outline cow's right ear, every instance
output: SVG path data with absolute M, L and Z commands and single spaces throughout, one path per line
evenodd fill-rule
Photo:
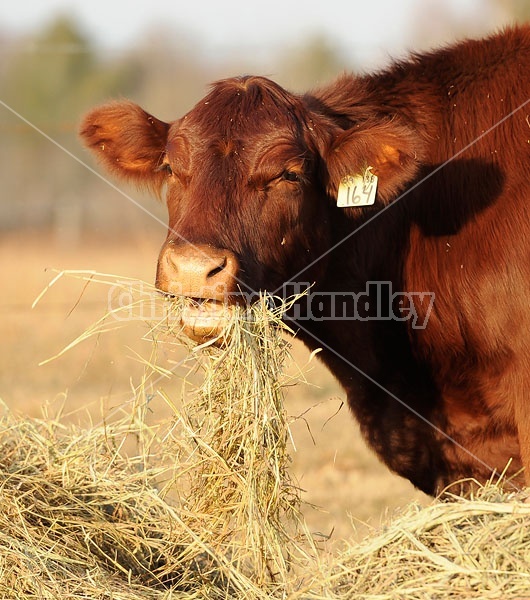
M 155 189 L 162 186 L 166 174 L 160 170 L 166 145 L 169 124 L 159 120 L 149 114 L 137 105 L 128 101 L 117 101 L 103 105 L 92 110 L 84 117 L 80 127 L 80 136 L 86 146 L 90 149 L 109 171 L 121 178 L 130 179 L 141 185 L 145 185 Z

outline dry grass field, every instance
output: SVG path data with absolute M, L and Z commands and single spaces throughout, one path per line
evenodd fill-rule
M 132 387 L 140 381 L 144 367 L 138 357 L 150 355 L 150 343 L 141 339 L 146 326 L 138 323 L 124 323 L 120 329 L 82 343 L 59 358 L 41 366 L 41 362 L 53 356 L 107 311 L 108 288 L 95 284 L 86 285 L 75 278 L 64 277 L 48 292 L 35 308 L 31 309 L 32 302 L 55 275 L 49 269 L 70 269 L 91 270 L 152 281 L 162 236 L 138 234 L 122 240 L 97 239 L 82 241 L 75 246 L 58 244 L 50 237 L 25 232 L 6 236 L 0 242 L 0 260 L 3 290 L 0 299 L 2 345 L 0 367 L 0 397 L 16 414 L 40 417 L 44 410 L 53 415 L 61 410 L 66 418 L 88 426 L 110 417 L 115 409 L 132 403 Z M 366 525 L 377 527 L 384 516 L 414 499 L 424 504 L 430 501 L 405 481 L 389 473 L 366 448 L 346 407 L 343 392 L 316 359 L 308 364 L 309 354 L 295 341 L 292 350 L 296 366 L 302 368 L 308 382 L 290 388 L 286 399 L 288 412 L 293 418 L 292 430 L 294 442 L 292 472 L 304 491 L 303 499 L 316 508 L 305 507 L 305 517 L 311 531 L 331 536 L 332 541 L 367 535 Z M 154 421 L 168 417 L 168 406 L 154 397 L 149 418 Z M 175 378 L 157 383 L 165 393 L 177 399 L 181 393 Z M 179 350 L 168 360 L 178 362 Z

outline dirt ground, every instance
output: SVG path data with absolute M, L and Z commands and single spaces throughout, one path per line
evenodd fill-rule
M 90 270 L 153 281 L 157 254 L 164 235 L 139 234 L 118 241 L 105 238 L 59 244 L 53 237 L 22 232 L 5 236 L 0 241 L 0 261 L 3 292 L 0 296 L 1 331 L 0 380 L 0 398 L 16 413 L 36 417 L 62 410 L 66 418 L 87 424 L 99 422 L 118 407 L 125 407 L 132 402 L 132 387 L 140 381 L 144 368 L 137 356 L 149 356 L 149 342 L 141 340 L 143 332 L 140 325 L 124 323 L 121 329 L 84 342 L 61 357 L 41 366 L 41 362 L 53 356 L 107 311 L 108 287 L 92 284 L 85 289 L 81 281 L 64 276 L 44 297 L 35 308 L 31 309 L 32 302 L 56 274 L 49 269 L 69 269 Z M 344 402 L 344 394 L 324 367 L 315 360 L 304 371 L 308 382 L 289 389 L 286 400 L 289 415 L 302 417 L 293 421 L 292 430 L 294 442 L 292 471 L 304 491 L 303 499 L 316 508 L 305 507 L 305 516 L 310 529 L 334 540 L 367 535 L 367 525 L 377 527 L 384 516 L 412 500 L 427 504 L 429 500 L 406 481 L 390 473 L 366 447 Z M 294 341 L 292 352 L 298 366 L 306 365 L 309 355 L 301 345 Z M 168 416 L 167 406 L 153 402 L 150 419 L 157 420 Z M 167 393 L 179 395 L 177 380 L 159 382 Z

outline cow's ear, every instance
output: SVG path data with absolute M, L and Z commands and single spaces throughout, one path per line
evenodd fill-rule
M 417 173 L 420 165 L 423 145 L 417 134 L 411 129 L 394 121 L 385 121 L 376 123 L 359 125 L 338 134 L 332 141 L 326 152 L 325 161 L 327 172 L 327 182 L 328 192 L 335 197 L 341 180 L 347 176 L 363 175 L 369 167 L 378 178 L 378 198 L 385 203 L 389 202 L 405 189 Z
M 107 169 L 119 177 L 133 180 L 139 184 L 156 188 L 162 185 L 165 175 L 160 169 L 165 150 L 169 125 L 157 119 L 132 102 L 121 101 L 106 104 L 91 110 L 84 118 L 80 127 L 80 135 L 84 143 L 104 165 Z

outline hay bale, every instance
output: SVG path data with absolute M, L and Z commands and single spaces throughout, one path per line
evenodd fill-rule
M 351 545 L 342 553 L 333 559 L 329 571 L 313 584 L 312 598 L 362 598 L 366 600 L 409 600 L 473 598 L 484 600 L 520 600 L 530 598 L 530 505 L 524 502 L 525 495 L 505 492 L 500 485 L 493 483 L 478 489 L 473 498 L 451 497 L 451 501 L 434 501 L 430 506 L 423 508 L 413 504 L 407 507 L 403 514 L 359 544 Z
M 307 546 L 306 564 L 299 563 L 297 576 L 287 568 L 273 589 L 265 582 L 258 586 L 236 566 L 225 552 L 230 534 L 215 545 L 220 515 L 196 512 L 197 504 L 187 507 L 185 501 L 166 501 L 162 494 L 173 486 L 175 479 L 168 479 L 168 460 L 176 458 L 151 452 L 153 467 L 146 469 L 146 455 L 124 457 L 120 451 L 127 436 L 152 437 L 156 433 L 128 415 L 110 425 L 84 429 L 55 420 L 17 419 L 6 411 L 0 422 L 0 597 L 8 599 L 37 598 L 63 599 L 110 598 L 122 600 L 176 598 L 238 598 L 335 599 L 358 598 L 378 600 L 441 598 L 520 599 L 530 597 L 530 505 L 494 485 L 482 488 L 473 499 L 454 498 L 452 502 L 435 501 L 425 509 L 411 504 L 404 513 L 360 544 L 352 544 L 342 553 L 330 557 Z M 244 548 L 244 537 L 239 537 L 239 550 L 251 563 L 253 548 Z M 154 436 L 166 440 L 174 424 Z M 179 474 L 190 465 L 177 459 Z M 213 523 L 211 532 L 200 527 Z M 209 498 L 204 507 L 217 500 Z M 159 482 L 166 481 L 163 492 Z
M 17 419 L 6 411 L 0 422 L 0 597 L 5 598 L 118 598 L 123 599 L 163 597 L 158 589 L 164 586 L 162 567 L 169 556 L 179 552 L 179 538 L 169 533 L 175 527 L 169 510 L 160 500 L 150 480 L 154 473 L 140 471 L 138 459 L 128 460 L 121 456 L 118 449 L 130 420 L 119 422 L 112 428 L 101 427 L 83 430 L 54 421 Z

